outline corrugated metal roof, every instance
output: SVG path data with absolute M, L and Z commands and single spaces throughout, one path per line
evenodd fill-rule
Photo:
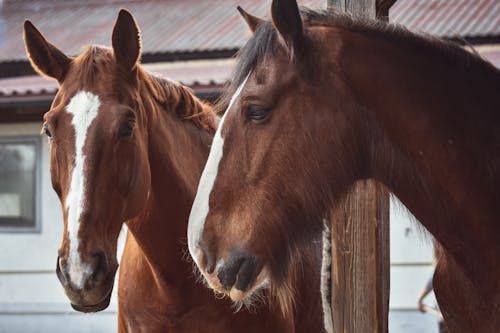
M 204 60 L 147 64 L 142 65 L 149 71 L 179 82 L 190 87 L 199 92 L 221 88 L 226 81 L 230 78 L 231 71 L 235 63 L 235 59 L 225 59 L 221 60 Z M 0 103 L 9 103 L 20 98 L 24 100 L 29 96 L 34 97 L 52 97 L 57 91 L 57 85 L 55 81 L 36 75 L 34 76 L 28 76 L 4 79 L 0 79 Z M 476 50 L 482 57 L 488 60 L 498 68 L 500 68 L 500 45 L 486 46 L 477 47 Z
M 219 89 L 228 79 L 235 62 L 235 59 L 225 59 L 221 60 L 207 60 L 187 61 L 147 64 L 143 65 L 145 69 L 151 72 L 181 83 L 199 91 L 214 89 Z M 37 75 L 32 76 L 28 76 L 0 79 L 0 102 L 11 102 L 13 99 L 27 95 L 47 96 L 48 95 L 53 96 L 57 91 L 58 87 L 56 81 Z
M 22 36 L 23 21 L 28 18 L 37 26 L 46 37 L 68 54 L 75 55 L 80 53 L 82 45 L 95 44 L 110 45 L 112 27 L 120 8 L 129 9 L 137 20 L 142 32 L 143 53 L 148 54 L 163 53 L 196 52 L 239 49 L 248 37 L 248 30 L 237 11 L 235 6 L 239 5 L 256 15 L 267 16 L 269 11 L 269 2 L 260 0 L 219 0 L 201 1 L 197 0 L 145 1 L 132 0 L 126 1 L 111 0 L 69 1 L 47 0 L 43 1 L 17 0 L 5 0 L 0 12 L 0 61 L 26 59 Z M 322 0 L 298 0 L 301 5 L 317 5 L 326 2 Z
M 80 53 L 82 45 L 97 44 L 109 45 L 112 27 L 119 9 L 128 8 L 136 18 L 142 30 L 143 54 L 191 52 L 200 52 L 237 49 L 243 45 L 248 35 L 247 28 L 241 19 L 235 8 L 239 5 L 256 15 L 265 17 L 269 15 L 269 0 L 212 0 L 208 1 L 190 0 L 150 1 L 126 0 L 91 0 L 84 2 L 73 0 L 66 1 L 54 0 L 4 0 L 0 12 L 0 62 L 26 59 L 22 36 L 22 22 L 28 17 L 56 45 L 68 54 L 73 55 Z M 500 0 L 398 0 L 390 10 L 390 22 L 402 24 L 415 31 L 423 31 L 443 37 L 473 37 L 500 36 Z M 327 0 L 298 0 L 299 4 L 324 9 Z
M 403 25 L 412 30 L 417 31 L 421 31 L 438 36 L 451 38 L 500 36 L 500 0 L 398 0 L 390 10 L 390 21 Z

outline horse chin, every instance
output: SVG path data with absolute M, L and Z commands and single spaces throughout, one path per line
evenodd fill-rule
M 234 302 L 238 302 L 243 301 L 249 297 L 251 293 L 239 290 L 233 287 L 229 293 L 229 295 L 230 299 Z
M 91 305 L 83 305 L 71 303 L 72 308 L 77 311 L 85 313 L 89 313 L 102 311 L 106 309 L 109 306 L 112 292 L 113 287 L 112 289 L 111 287 L 108 293 L 99 303 Z

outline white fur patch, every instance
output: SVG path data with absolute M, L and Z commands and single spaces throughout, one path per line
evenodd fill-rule
M 99 97 L 89 92 L 80 91 L 72 98 L 66 108 L 67 112 L 73 115 L 72 123 L 75 133 L 75 164 L 72 172 L 69 192 L 65 200 L 65 208 L 67 211 L 67 227 L 69 242 L 69 253 L 68 262 L 69 276 L 72 283 L 76 288 L 82 289 L 86 279 L 92 272 L 92 268 L 87 264 L 82 261 L 78 251 L 79 243 L 78 232 L 79 232 L 81 215 L 84 211 L 86 203 L 86 182 L 84 170 L 85 164 L 85 156 L 83 153 L 88 130 L 97 115 L 100 104 Z
M 321 291 L 322 303 L 324 326 L 326 333 L 333 333 L 333 323 L 331 301 L 331 270 L 332 266 L 331 249 L 331 233 L 329 227 L 330 221 L 323 220 L 324 225 L 323 236 L 323 243 L 322 241 L 323 248 L 322 255 L 321 278 Z
M 191 256 L 197 265 L 199 264 L 197 256 L 195 252 L 196 245 L 202 234 L 206 217 L 209 211 L 209 197 L 216 179 L 220 161 L 222 158 L 224 141 L 221 132 L 226 116 L 229 112 L 234 102 L 241 92 L 251 74 L 249 73 L 233 95 L 226 111 L 220 121 L 212 143 L 210 153 L 204 169 L 202 173 L 193 205 L 190 214 L 188 226 L 188 245 Z

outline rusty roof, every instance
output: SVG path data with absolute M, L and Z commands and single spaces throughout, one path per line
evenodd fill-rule
M 30 19 L 47 38 L 69 55 L 78 55 L 83 45 L 93 44 L 110 45 L 111 31 L 119 9 L 126 8 L 134 15 L 142 31 L 143 54 L 202 52 L 225 50 L 235 50 L 242 46 L 248 35 L 248 30 L 236 10 L 236 6 L 240 5 L 251 12 L 264 17 L 269 11 L 269 2 L 260 0 L 214 0 L 206 1 L 192 0 L 148 1 L 90 0 L 85 2 L 72 0 L 61 1 L 57 0 L 4 0 L 0 13 L 0 61 L 22 60 L 26 59 L 22 36 L 22 27 L 24 19 Z M 325 2 L 320 0 L 298 0 L 302 5 L 313 5 Z
M 0 2 L 0 62 L 26 60 L 26 56 L 22 39 L 22 22 L 28 17 L 44 34 L 50 40 L 68 54 L 73 55 L 80 53 L 82 45 L 97 44 L 109 45 L 112 26 L 120 8 L 128 8 L 136 18 L 142 31 L 143 51 L 145 55 L 197 53 L 201 59 L 207 52 L 233 51 L 242 46 L 248 36 L 247 28 L 239 16 L 235 8 L 239 5 L 258 16 L 268 16 L 270 0 L 212 0 L 208 1 L 190 0 L 148 1 L 130 0 L 89 0 L 84 2 L 73 0 L 5 0 Z M 500 36 L 500 0 L 398 0 L 390 10 L 390 21 L 404 25 L 413 30 L 426 32 L 443 37 L 475 37 Z M 327 0 L 298 0 L 299 4 L 319 8 L 324 8 Z
M 475 37 L 485 37 L 500 36 L 500 0 L 495 0 L 399 0 L 391 7 L 389 16 L 391 21 L 405 26 L 411 30 L 416 31 L 421 31 L 442 37 L 452 38 Z
M 179 82 L 192 88 L 198 93 L 209 92 L 213 92 L 221 88 L 230 77 L 231 72 L 235 63 L 235 59 L 219 59 L 217 60 L 199 60 L 145 64 L 142 66 L 148 71 Z M 37 98 L 42 100 L 51 99 L 57 91 L 57 85 L 56 81 L 37 75 L 0 79 L 0 104 L 5 103 L 9 104 L 18 101 L 36 100 Z M 489 61 L 498 68 L 500 68 L 500 45 L 477 46 L 476 50 L 483 58 Z
M 192 88 L 198 93 L 209 92 L 220 89 L 229 78 L 235 61 L 234 59 L 217 59 L 215 60 L 199 60 L 144 64 L 143 67 L 149 72 L 174 80 Z M 0 103 L 11 103 L 16 101 L 23 100 L 27 96 L 38 96 L 45 100 L 48 97 L 53 98 L 58 88 L 56 80 L 46 78 L 39 75 L 17 77 L 0 79 Z

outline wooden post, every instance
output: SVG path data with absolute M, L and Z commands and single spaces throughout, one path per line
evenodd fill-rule
M 395 0 L 327 0 L 327 9 L 331 9 L 335 8 L 340 10 L 354 15 L 363 17 L 372 18 L 387 19 L 389 10 L 392 5 L 397 1 Z
M 332 310 L 334 333 L 357 333 L 388 332 L 389 280 L 390 267 L 389 256 L 389 198 L 388 191 L 380 184 L 372 180 L 357 182 L 345 198 L 332 213 L 331 217 L 332 245 Z
M 371 180 L 357 182 L 343 201 L 331 212 L 332 234 L 332 312 L 334 333 L 388 333 L 388 325 L 390 274 L 389 221 L 389 193 L 385 187 Z M 389 7 L 397 0 L 327 0 L 328 9 L 335 7 L 356 16 L 387 19 Z

